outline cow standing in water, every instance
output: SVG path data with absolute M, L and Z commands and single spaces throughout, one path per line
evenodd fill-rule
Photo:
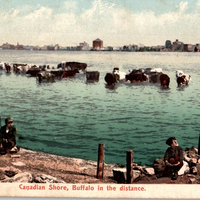
M 160 77 L 160 81 L 162 89 L 163 88 L 169 88 L 170 79 L 168 75 L 166 74 L 161 74 Z
M 119 76 L 119 81 L 126 81 L 126 73 L 119 70 L 118 66 L 117 68 L 114 68 L 113 70 L 113 74 L 115 74 Z
M 183 71 L 181 71 L 177 70 L 176 73 L 178 87 L 182 86 L 183 84 L 188 85 L 191 79 L 191 76 L 183 73 Z
M 80 73 L 80 70 L 84 72 L 85 74 L 87 66 L 87 65 L 86 63 L 74 62 L 67 62 L 63 61 L 57 65 L 57 68 L 62 68 L 63 70 L 67 70 L 66 69 L 70 71 L 71 70 L 77 70 L 75 69 L 79 70 Z
M 145 74 L 143 71 L 144 70 L 138 69 L 139 70 L 134 69 L 134 70 L 131 71 L 133 72 L 129 72 L 131 73 L 125 76 L 126 80 L 126 81 L 130 81 L 131 83 L 138 82 L 143 82 L 148 80 L 147 76 Z
M 11 72 L 11 68 L 10 64 L 6 63 L 5 64 L 5 68 L 7 73 L 10 73 Z

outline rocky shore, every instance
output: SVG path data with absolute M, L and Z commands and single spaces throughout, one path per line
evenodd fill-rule
M 32 183 L 70 183 L 105 184 L 111 184 L 126 183 L 126 168 L 115 164 L 104 164 L 103 179 L 97 179 L 97 162 L 80 159 L 66 157 L 28 150 L 21 148 L 19 152 L 12 154 L 8 153 L 4 155 L 0 155 L 0 182 L 3 183 L 21 182 Z M 169 184 L 200 184 L 200 157 L 198 154 L 198 150 L 194 147 L 184 150 L 184 165 L 180 172 L 177 180 L 172 180 L 168 177 L 162 177 L 162 171 L 164 168 L 164 163 L 163 158 L 157 159 L 154 162 L 151 167 L 140 166 L 135 163 L 133 165 L 134 179 L 133 184 L 158 184 L 162 183 Z

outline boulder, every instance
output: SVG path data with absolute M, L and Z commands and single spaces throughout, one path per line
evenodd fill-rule
M 18 161 L 19 162 L 13 162 L 12 164 L 15 166 L 25 166 L 26 164 L 22 162 Z
M 195 166 L 193 166 L 190 168 L 191 174 L 195 174 L 196 176 L 197 172 L 197 167 Z
M 43 174 L 37 174 L 35 175 L 34 173 L 33 178 L 33 182 L 40 183 L 65 183 L 65 182 L 54 177 L 49 175 Z
M 165 168 L 165 165 L 164 158 L 159 158 L 161 159 L 157 159 L 153 162 L 155 163 L 150 167 L 153 167 L 155 171 L 155 174 L 158 174 L 163 172 Z
M 32 174 L 28 173 L 29 172 L 25 172 L 23 173 L 19 173 L 11 178 L 7 178 L 1 182 L 7 182 L 12 183 L 16 182 L 27 183 L 31 183 L 33 180 Z
M 155 173 L 155 171 L 153 167 L 151 168 L 145 168 L 146 173 L 149 175 L 154 175 Z
M 125 183 L 126 181 L 126 168 L 114 168 L 113 170 L 113 174 L 114 180 L 115 180 L 119 183 Z M 138 170 L 133 170 L 133 178 L 134 176 L 133 180 L 140 176 L 141 174 L 142 173 Z
M 181 175 L 186 174 L 190 172 L 190 168 L 188 163 L 185 161 L 183 161 L 183 165 L 179 171 L 178 170 L 178 175 Z

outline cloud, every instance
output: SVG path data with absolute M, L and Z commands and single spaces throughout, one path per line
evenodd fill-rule
M 188 2 L 180 2 L 178 8 L 180 13 L 182 13 L 187 10 L 188 6 Z
M 64 2 L 63 6 L 65 10 L 66 9 L 68 11 L 72 11 L 76 10 L 78 5 L 77 4 L 75 1 L 66 1 L 68 2 Z
M 25 18 L 28 20 L 33 20 L 31 21 L 38 20 L 43 20 L 51 18 L 52 14 L 52 9 L 51 9 L 47 7 L 40 7 L 39 9 L 35 9 L 32 13 L 28 14 Z
M 7 38 L 6 33 L 10 30 L 15 33 L 12 37 L 25 43 L 34 42 L 38 44 L 58 43 L 62 45 L 69 45 L 73 43 L 78 43 L 83 41 L 90 42 L 98 37 L 103 39 L 109 45 L 136 43 L 142 43 L 147 45 L 152 42 L 159 43 L 154 41 L 158 39 L 164 43 L 169 37 L 180 38 L 187 34 L 194 35 L 194 28 L 197 34 L 200 34 L 200 29 L 198 28 L 199 16 L 197 12 L 190 13 L 186 13 L 188 6 L 188 2 L 180 2 L 177 6 L 176 11 L 159 14 L 152 11 L 144 11 L 132 12 L 126 9 L 122 5 L 118 5 L 114 3 L 109 3 L 109 1 L 95 0 L 87 7 L 80 7 L 76 1 L 68 1 L 63 4 L 63 11 L 60 7 L 58 13 L 52 8 L 45 6 L 38 5 L 35 7 L 28 6 L 23 9 L 12 9 L 6 13 L 0 13 L 0 17 L 4 19 L 0 21 L 0 25 L 4 27 L 4 31 L 0 31 L 2 38 Z M 189 27 L 187 30 L 182 27 Z M 199 0 L 198 4 L 200 7 L 200 0 Z

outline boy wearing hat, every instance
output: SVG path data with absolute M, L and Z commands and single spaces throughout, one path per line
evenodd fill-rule
M 13 122 L 14 122 L 13 118 L 9 117 L 5 119 L 5 125 L 1 127 L 0 132 L 0 144 L 1 154 L 6 153 L 7 150 L 17 151 L 16 144 L 16 140 L 17 130 L 15 126 L 13 126 Z
M 178 177 L 178 172 L 183 165 L 183 151 L 181 147 L 179 147 L 177 141 L 175 137 L 171 137 L 167 139 L 166 144 L 170 146 L 166 151 L 164 158 L 165 163 L 166 165 L 165 172 L 165 176 L 169 176 L 174 180 L 176 180 Z

